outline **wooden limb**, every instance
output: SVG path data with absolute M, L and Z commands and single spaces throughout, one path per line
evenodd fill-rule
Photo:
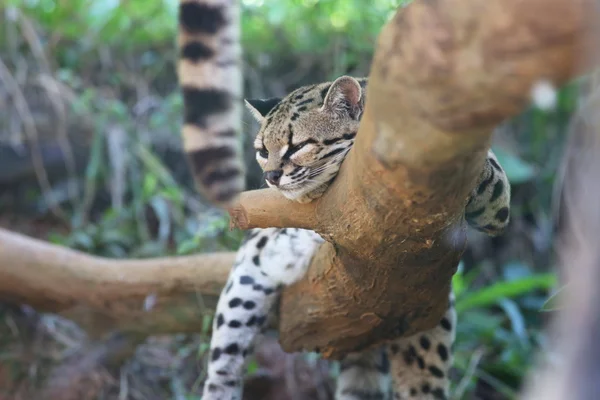
M 100 258 L 0 229 L 0 299 L 27 304 L 40 311 L 57 313 L 72 319 L 93 336 L 99 336 L 117 329 L 122 332 L 152 334 L 202 331 L 202 317 L 206 311 L 212 312 L 235 258 L 235 253 L 220 253 L 138 260 L 124 260 Z
M 306 277 L 284 291 L 281 304 L 280 342 L 287 352 L 319 349 L 325 357 L 338 358 L 349 351 L 357 351 L 386 340 L 432 328 L 446 310 L 450 281 L 464 249 L 466 240 L 463 213 L 467 197 L 481 170 L 490 142 L 492 127 L 522 109 L 528 102 L 532 86 L 542 78 L 560 87 L 577 72 L 585 36 L 588 32 L 586 14 L 589 4 L 586 0 L 530 0 L 439 0 L 414 2 L 399 11 L 382 31 L 372 66 L 365 111 L 355 143 L 333 184 L 320 200 L 305 206 L 285 202 L 268 191 L 245 193 L 231 220 L 243 227 L 297 227 L 315 229 L 328 241 L 316 254 Z
M 312 229 L 317 225 L 317 222 L 314 210 L 314 203 L 302 204 L 288 200 L 279 192 L 273 189 L 262 189 L 242 193 L 238 202 L 232 208 L 228 209 L 231 218 L 230 227 L 236 227 L 242 229 L 250 229 L 258 227 L 294 227 Z

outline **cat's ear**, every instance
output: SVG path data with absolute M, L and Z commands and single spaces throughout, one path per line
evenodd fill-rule
M 244 100 L 246 106 L 252 114 L 255 119 L 260 123 L 262 123 L 265 117 L 281 100 L 281 98 L 270 98 L 265 100 L 255 99 L 250 99 Z
M 354 119 L 359 119 L 360 115 L 363 111 L 362 90 L 360 83 L 355 78 L 348 76 L 342 76 L 335 80 L 329 89 L 324 100 L 323 110 L 339 115 L 348 115 Z

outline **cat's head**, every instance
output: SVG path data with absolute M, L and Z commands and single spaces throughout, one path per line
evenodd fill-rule
M 321 196 L 335 177 L 345 156 L 351 147 L 358 129 L 364 106 L 364 88 L 366 80 L 359 81 L 349 76 L 342 76 L 332 83 L 327 83 L 299 88 L 282 99 L 274 98 L 266 100 L 246 100 L 246 105 L 261 126 L 254 143 L 257 161 L 262 169 L 267 185 L 278 189 L 289 199 L 301 202 L 308 202 Z

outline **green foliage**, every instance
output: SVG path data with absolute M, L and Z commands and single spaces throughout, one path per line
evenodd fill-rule
M 502 280 L 480 288 L 472 287 L 480 272 L 476 269 L 464 274 L 461 266 L 453 278 L 453 285 L 456 295 L 456 305 L 458 316 L 457 336 L 455 350 L 455 365 L 462 375 L 462 379 L 459 385 L 462 395 L 475 392 L 477 381 L 482 381 L 507 398 L 516 398 L 523 377 L 532 365 L 536 352 L 544 340 L 543 335 L 530 325 L 540 326 L 539 315 L 541 306 L 546 300 L 548 292 L 557 285 L 555 274 L 533 273 L 528 266 L 518 263 L 512 263 L 505 267 L 508 272 Z M 474 362 L 478 364 L 476 368 L 471 368 Z

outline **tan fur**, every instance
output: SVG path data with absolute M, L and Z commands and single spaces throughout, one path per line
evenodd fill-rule
M 182 136 L 185 151 L 190 162 L 191 171 L 201 193 L 215 205 L 223 207 L 230 205 L 244 188 L 244 166 L 242 161 L 239 134 L 241 127 L 241 106 L 242 80 L 240 64 L 241 49 L 239 45 L 239 3 L 225 0 L 180 0 L 178 44 L 180 52 L 178 63 L 178 78 L 182 88 L 185 112 Z

